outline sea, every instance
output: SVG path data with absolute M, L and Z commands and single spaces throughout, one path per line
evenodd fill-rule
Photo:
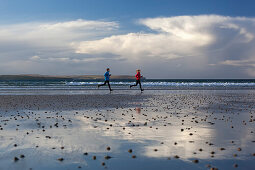
M 142 82 L 142 87 L 146 90 L 240 90 L 244 89 L 249 90 L 255 89 L 255 79 L 143 79 Z M 18 93 L 20 92 L 24 93 L 29 92 L 34 92 L 45 91 L 46 93 L 52 91 L 64 91 L 71 92 L 78 91 L 101 90 L 108 90 L 107 86 L 100 87 L 100 89 L 96 85 L 101 84 L 105 81 L 103 80 L 58 80 L 60 79 L 52 80 L 42 80 L 39 79 L 35 80 L 7 80 L 9 81 L 1 80 L 0 83 L 0 94 Z M 125 79 L 120 79 L 116 80 L 111 80 L 110 82 L 112 89 L 117 90 L 130 90 L 130 85 L 135 84 L 135 80 Z M 133 90 L 139 90 L 139 86 L 131 88 Z

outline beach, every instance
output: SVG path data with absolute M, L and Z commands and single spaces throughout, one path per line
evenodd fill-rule
M 255 110 L 254 106 L 255 100 L 255 91 L 251 90 L 149 90 L 142 93 L 137 90 L 126 90 L 109 92 L 105 90 L 92 90 L 85 92 L 66 92 L 60 91 L 49 93 L 35 91 L 31 92 L 4 94 L 0 94 L 0 169 L 126 169 L 254 169 L 255 147 Z
M 141 0 L 137 1 L 111 0 L 26 0 L 0 0 L 0 170 L 183 170 L 255 170 L 255 9 L 255 0 L 234 1 L 228 0 L 199 0 L 195 1 L 185 0 Z

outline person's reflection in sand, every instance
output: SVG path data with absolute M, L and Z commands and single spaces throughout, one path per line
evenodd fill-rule
M 135 109 L 137 114 L 140 114 L 141 112 L 141 108 L 140 107 L 136 107 L 136 109 Z

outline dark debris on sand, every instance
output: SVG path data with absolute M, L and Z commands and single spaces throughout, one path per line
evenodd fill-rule
M 4 132 L 10 122 L 17 121 L 14 125 L 14 130 L 18 134 L 24 135 L 29 137 L 38 133 L 44 134 L 39 140 L 51 141 L 59 137 L 47 132 L 53 129 L 67 129 L 72 126 L 76 126 L 75 116 L 81 116 L 89 122 L 93 122 L 91 127 L 96 130 L 101 130 L 110 131 L 116 129 L 122 132 L 126 135 L 135 136 L 137 130 L 145 128 L 158 133 L 164 128 L 170 128 L 177 126 L 176 134 L 183 136 L 186 140 L 172 140 L 170 145 L 178 151 L 178 147 L 182 147 L 185 143 L 196 146 L 191 151 L 193 166 L 200 166 L 204 161 L 198 157 L 202 154 L 208 154 L 208 160 L 214 160 L 219 155 L 231 151 L 230 157 L 234 160 L 239 159 L 248 148 L 241 146 L 238 140 L 231 139 L 226 142 L 224 140 L 221 144 L 209 139 L 200 144 L 201 131 L 197 127 L 206 125 L 213 128 L 219 124 L 223 124 L 228 131 L 235 133 L 239 127 L 232 122 L 237 121 L 244 127 L 255 123 L 253 105 L 255 101 L 252 96 L 247 96 L 247 101 L 244 105 L 240 104 L 242 97 L 220 96 L 210 96 L 194 94 L 189 95 L 175 94 L 169 96 L 154 96 L 146 102 L 146 107 L 133 108 L 131 103 L 138 101 L 137 96 L 131 95 L 123 95 L 125 96 L 115 95 L 108 96 L 100 95 L 93 95 L 89 96 L 83 95 L 34 95 L 28 96 L 24 95 L 10 96 L 12 95 L 0 96 L 0 104 L 2 111 L 0 118 L 0 130 Z M 117 159 L 114 154 L 114 146 L 109 144 L 110 146 L 104 145 L 103 149 L 104 155 L 98 155 L 91 151 L 88 158 L 88 152 L 81 152 L 80 155 L 84 155 L 83 159 L 95 160 L 95 163 L 101 161 L 101 165 L 105 167 L 108 166 L 112 158 Z M 61 145 L 51 146 L 52 151 L 61 151 L 62 155 L 57 158 L 57 161 L 65 163 L 64 158 L 64 152 L 73 146 L 65 145 Z M 36 125 L 35 129 L 22 131 L 23 125 L 19 120 L 30 120 Z M 126 149 L 122 151 L 130 157 L 139 160 L 140 155 L 134 155 L 139 153 L 136 148 Z M 168 141 L 160 140 L 160 146 L 151 147 L 152 154 L 160 154 L 162 151 L 161 146 L 166 146 Z M 238 120 L 234 119 L 236 115 L 243 110 L 240 109 L 245 109 L 249 114 L 248 119 Z M 167 160 L 171 160 L 171 156 L 176 161 L 184 159 L 182 154 L 173 152 L 166 156 Z M 17 164 L 28 159 L 28 155 L 21 154 L 16 156 L 12 159 Z M 110 116 L 116 114 L 117 110 L 121 110 L 121 117 L 125 123 L 124 125 L 117 125 L 118 119 Z M 108 113 L 96 112 L 92 115 L 82 110 L 92 108 L 93 112 L 96 109 L 104 109 Z M 79 110 L 72 113 L 74 117 L 68 117 L 61 112 L 64 110 Z M 12 143 L 13 149 L 18 149 L 22 144 L 16 141 L 17 143 Z M 240 164 L 235 163 L 228 168 L 242 168 Z M 10 110 L 15 113 L 8 117 L 2 116 Z M 36 150 L 41 145 L 37 142 L 32 148 Z M 252 150 L 247 155 L 253 158 L 255 155 Z M 43 115 L 36 112 L 41 110 L 46 110 Z M 207 165 L 211 170 L 215 170 L 218 168 Z M 184 111 L 187 108 L 193 111 L 188 113 Z M 248 133 L 252 135 L 254 131 L 249 129 Z M 45 121 L 53 121 L 49 126 Z M 255 141 L 254 139 L 249 141 L 252 145 Z M 132 127 L 136 130 L 129 131 Z M 83 167 L 77 165 L 79 169 Z

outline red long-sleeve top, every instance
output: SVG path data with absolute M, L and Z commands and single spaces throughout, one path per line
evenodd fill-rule
M 135 76 L 136 78 L 136 80 L 140 80 L 141 79 L 141 75 L 139 71 Z

